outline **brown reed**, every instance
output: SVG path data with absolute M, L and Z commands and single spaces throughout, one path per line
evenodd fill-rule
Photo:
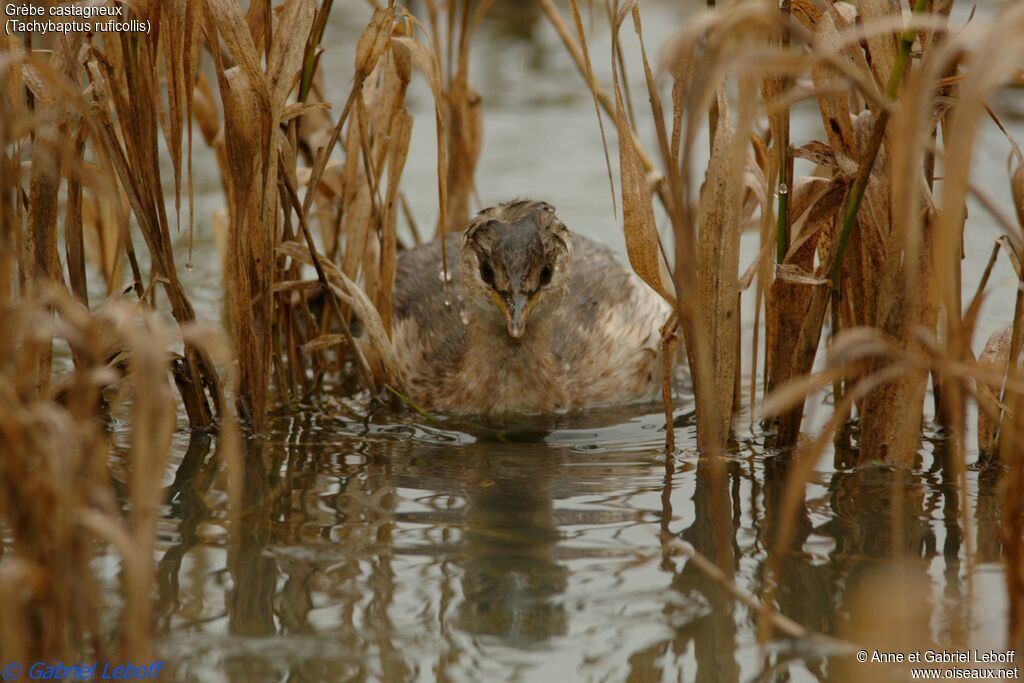
M 1018 268 L 1024 248 L 1024 169 L 1012 138 L 1009 188 L 1021 225 L 1014 226 L 970 179 L 971 151 L 990 97 L 1018 78 L 1024 57 L 1007 32 L 1021 29 L 1021 7 L 1006 7 L 994 18 L 952 35 L 946 28 L 953 2 L 916 2 L 914 16 L 905 16 L 896 0 L 863 0 L 857 4 L 792 0 L 777 7 L 772 3 L 734 3 L 695 15 L 663 50 L 660 73 L 671 82 L 672 114 L 663 112 L 659 86 L 643 56 L 662 167 L 656 174 L 633 131 L 633 119 L 623 107 L 616 66 L 611 70 L 615 107 L 604 107 L 617 126 L 626 245 L 636 272 L 677 306 L 677 320 L 687 347 L 698 415 L 698 447 L 708 456 L 720 452 L 730 436 L 740 392 L 739 294 L 756 274 L 758 282 L 753 343 L 748 357 L 750 405 L 756 409 L 759 320 L 764 319 L 764 385 L 769 394 L 760 412 L 773 420 L 776 447 L 790 450 L 799 442 L 806 401 L 831 384 L 836 400 L 832 418 L 818 436 L 794 449 L 783 506 L 783 523 L 791 523 L 817 461 L 852 415 L 858 415 L 860 462 L 912 467 L 918 454 L 928 376 L 932 377 L 941 419 L 951 432 L 952 469 L 964 484 L 967 401 L 979 403 L 982 447 L 998 450 L 1008 469 L 1003 539 L 1009 549 L 1008 580 L 1013 601 L 1011 644 L 1020 643 L 1022 630 L 1021 519 L 1016 398 L 1024 293 L 1001 346 L 976 362 L 970 344 L 987 278 L 967 313 L 961 310 L 961 247 L 967 228 L 965 202 L 973 194 L 1007 231 L 1000 244 Z M 810 98 L 821 112 L 821 138 L 796 149 L 789 144 L 790 107 Z M 553 3 L 539 2 L 584 75 L 584 83 L 600 102 L 605 96 Z M 741 275 L 737 244 L 752 211 L 760 213 L 760 256 Z M 702 174 L 691 168 L 696 134 L 707 121 L 710 125 L 711 157 Z M 637 4 L 613 4 L 613 55 L 620 27 L 629 15 L 643 45 Z M 669 217 L 674 248 L 660 242 L 651 205 L 657 196 Z M 827 315 L 831 322 L 830 351 L 824 370 L 812 373 Z M 816 167 L 812 176 L 792 178 L 792 158 L 811 160 Z M 775 537 L 776 559 L 788 548 L 790 527 L 784 526 Z M 660 275 L 662 263 L 670 264 L 671 286 Z M 763 599 L 769 616 L 774 597 L 770 587 Z M 758 134 L 757 121 L 767 119 L 767 131 Z M 726 95 L 729 83 L 736 85 L 737 98 Z M 937 182 L 936 163 L 945 173 Z

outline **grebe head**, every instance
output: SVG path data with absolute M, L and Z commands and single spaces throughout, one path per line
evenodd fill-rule
M 461 265 L 462 282 L 467 298 L 479 320 L 504 326 L 510 338 L 518 340 L 526 334 L 528 317 L 537 319 L 545 315 L 564 294 L 572 277 L 571 233 L 556 216 L 554 207 L 541 201 L 517 200 L 483 210 L 470 223 L 464 232 Z

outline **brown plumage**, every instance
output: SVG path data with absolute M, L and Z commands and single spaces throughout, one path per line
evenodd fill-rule
M 411 397 L 429 410 L 459 413 L 551 412 L 656 398 L 660 388 L 659 327 L 668 318 L 668 305 L 617 260 L 608 248 L 569 231 L 555 215 L 553 207 L 541 202 L 518 200 L 484 210 L 474 218 L 462 234 L 447 237 L 450 302 L 445 303 L 440 243 L 436 241 L 399 254 L 394 301 L 393 343 Z

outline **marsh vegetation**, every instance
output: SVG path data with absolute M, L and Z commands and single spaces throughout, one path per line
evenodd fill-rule
M 133 2 L 130 12 L 151 22 L 151 34 L 3 35 L 0 56 L 0 632 L 4 660 L 169 660 L 174 680 L 577 678 L 649 680 L 830 679 L 905 675 L 905 670 L 856 664 L 857 649 L 1018 649 L 1024 639 L 1024 381 L 1020 371 L 1024 309 L 1024 158 L 1014 138 L 1024 133 L 1024 4 L 894 0 L 673 3 L 424 0 L 411 6 L 325 0 Z M 611 242 L 673 310 L 662 331 L 666 359 L 685 347 L 686 383 L 666 364 L 664 404 L 604 408 L 583 414 L 475 419 L 421 413 L 409 402 L 390 341 L 397 252 L 463 228 L 477 209 L 521 194 L 552 202 L 569 228 Z

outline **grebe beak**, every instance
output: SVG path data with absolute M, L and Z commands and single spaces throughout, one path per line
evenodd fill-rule
M 506 311 L 507 328 L 509 335 L 518 340 L 524 336 L 526 328 L 526 320 L 529 307 L 529 297 L 523 293 L 514 293 Z

